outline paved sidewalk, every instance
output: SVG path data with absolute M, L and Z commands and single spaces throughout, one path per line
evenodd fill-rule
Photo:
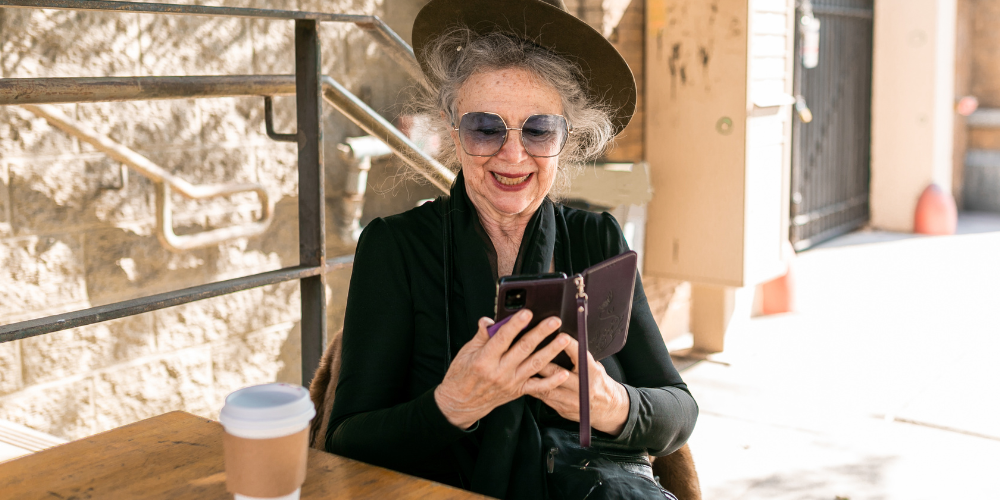
M 796 259 L 799 308 L 798 313 L 742 321 L 733 327 L 721 359 L 730 365 L 702 361 L 682 373 L 700 404 L 701 416 L 691 443 L 706 500 L 795 499 L 857 500 L 1000 499 L 1000 280 L 1000 214 L 962 214 L 958 236 L 924 237 L 878 232 L 855 232 L 801 254 Z

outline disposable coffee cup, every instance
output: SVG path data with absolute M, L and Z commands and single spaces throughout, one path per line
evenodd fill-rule
M 316 413 L 307 390 L 301 386 L 279 383 L 246 387 L 229 394 L 220 415 L 220 422 L 226 431 L 223 440 L 227 490 L 234 494 L 235 500 L 298 500 L 306 474 L 309 423 Z

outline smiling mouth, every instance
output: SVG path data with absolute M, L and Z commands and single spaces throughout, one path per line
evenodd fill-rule
M 514 186 L 522 183 L 528 179 L 533 174 L 529 174 L 519 177 L 510 177 L 504 176 L 495 172 L 491 172 L 495 179 L 500 183 L 507 186 Z

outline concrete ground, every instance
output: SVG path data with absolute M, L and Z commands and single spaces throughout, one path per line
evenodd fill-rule
M 699 403 L 702 413 L 691 443 L 706 500 L 797 499 L 851 500 L 1000 499 L 1000 278 L 1000 214 L 969 214 L 960 216 L 959 236 L 927 237 L 868 231 L 849 234 L 798 255 L 796 262 L 798 313 L 737 321 L 726 338 L 726 351 L 714 362 L 699 362 L 682 373 Z

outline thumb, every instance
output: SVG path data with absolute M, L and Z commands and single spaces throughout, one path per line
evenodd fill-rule
M 478 346 L 485 345 L 490 338 L 487 328 L 493 325 L 494 321 L 487 317 L 481 317 L 477 324 L 478 330 L 470 342 Z

